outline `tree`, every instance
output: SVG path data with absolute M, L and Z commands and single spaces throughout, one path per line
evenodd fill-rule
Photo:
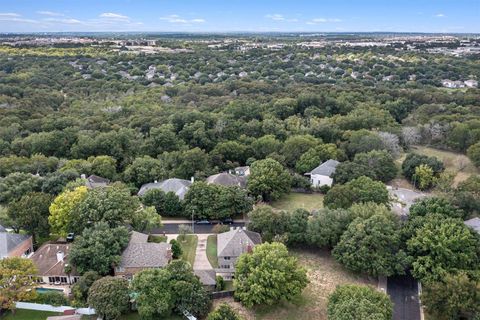
M 415 172 L 412 178 L 415 185 L 421 190 L 425 190 L 429 188 L 435 184 L 436 180 L 432 168 L 431 169 L 428 165 L 422 164 L 415 168 Z
M 49 211 L 49 207 L 53 197 L 45 193 L 33 192 L 25 195 L 17 201 L 15 201 L 8 206 L 8 214 L 14 222 L 16 227 L 23 229 L 32 235 L 34 244 L 36 244 L 39 237 L 46 237 L 49 235 L 50 227 L 48 221 Z
M 73 301 L 73 305 L 78 306 L 86 306 L 87 301 L 88 297 L 88 293 L 90 288 L 96 280 L 100 279 L 102 277 L 95 271 L 89 271 L 84 273 L 73 286 L 72 289 Z
M 385 147 L 382 140 L 377 133 L 371 132 L 367 130 L 363 129 L 362 130 L 354 131 L 347 134 L 348 142 L 346 146 L 346 152 L 351 160 L 357 153 L 363 153 L 368 152 L 374 150 L 381 150 L 385 149 Z
M 241 320 L 240 316 L 238 316 L 234 309 L 226 303 L 222 303 L 224 304 L 219 305 L 215 310 L 208 315 L 207 320 Z
M 173 239 L 169 241 L 171 245 L 172 255 L 173 259 L 177 259 L 180 258 L 183 252 L 181 245 L 179 244 L 177 240 Z
M 280 236 L 286 233 L 288 226 L 289 218 L 287 212 L 275 210 L 269 206 L 258 206 L 252 211 L 248 215 L 248 229 L 251 231 L 257 232 L 261 234 L 264 241 L 272 241 L 276 236 Z
M 155 180 L 159 180 L 166 177 L 166 172 L 160 160 L 152 158 L 149 156 L 143 156 L 135 159 L 125 170 L 123 174 L 126 181 L 131 183 L 138 187 L 144 184 L 151 182 Z
M 33 299 L 36 293 L 33 289 L 37 284 L 31 276 L 37 274 L 37 270 L 32 260 L 16 257 L 8 258 L 0 259 L 0 309 L 5 309 L 14 310 L 16 301 L 27 301 Z
M 102 275 L 109 274 L 112 268 L 120 262 L 121 254 L 128 244 L 129 238 L 128 230 L 124 227 L 110 228 L 105 222 L 95 224 L 92 228 L 86 228 L 81 236 L 77 237 L 70 250 L 69 259 L 70 263 L 75 266 L 80 274 L 90 271 L 95 271 Z
M 296 135 L 288 138 L 285 142 L 282 149 L 281 153 L 285 156 L 286 162 L 289 167 L 295 167 L 296 162 L 300 159 L 301 155 L 308 151 L 311 147 L 312 148 L 323 142 L 321 140 L 310 135 Z
M 355 155 L 354 162 L 367 168 L 368 168 L 371 173 L 368 176 L 375 180 L 386 182 L 391 180 L 396 177 L 397 173 L 397 168 L 395 164 L 394 160 L 390 153 L 384 150 L 379 151 L 377 150 L 373 150 L 366 153 L 359 153 Z
M 320 248 L 333 248 L 340 240 L 341 236 L 347 228 L 352 219 L 349 211 L 342 209 L 333 209 L 323 208 L 313 215 L 312 219 L 309 219 L 305 236 L 308 243 Z
M 480 142 L 477 142 L 477 143 L 470 146 L 467 150 L 467 155 L 471 160 L 477 167 L 480 167 Z
M 421 299 L 428 313 L 438 319 L 475 319 L 475 315 L 480 315 L 480 281 L 472 280 L 464 271 L 457 274 L 449 274 L 441 281 L 431 283 L 423 287 Z
M 308 282 L 305 270 L 299 266 L 296 258 L 289 256 L 287 249 L 282 243 L 264 243 L 253 248 L 253 253 L 245 253 L 240 256 L 237 261 L 234 281 L 235 293 L 235 297 L 241 301 L 245 306 L 249 307 L 260 304 L 271 305 L 283 300 L 290 300 L 301 292 L 306 286 Z
M 320 164 L 325 161 L 331 159 L 339 159 L 344 155 L 337 148 L 335 144 L 321 144 L 314 147 L 305 152 L 296 163 L 295 167 L 298 172 L 303 173 L 308 172 L 312 170 Z
M 20 199 L 24 195 L 31 192 L 38 192 L 41 188 L 42 178 L 28 173 L 22 173 L 16 172 L 8 175 L 4 178 L 0 177 L 0 203 L 8 204 L 9 202 Z
M 78 205 L 84 200 L 87 195 L 87 189 L 84 185 L 71 190 L 66 190 L 57 196 L 51 204 L 49 210 L 50 214 L 48 220 L 53 232 L 64 237 L 70 232 L 77 228 L 74 227 L 74 212 Z
M 344 184 L 359 177 L 364 176 L 375 179 L 373 171 L 365 165 L 356 163 L 354 162 L 346 161 L 338 164 L 335 171 L 333 175 L 333 180 L 334 184 Z
M 472 175 L 464 181 L 460 182 L 454 192 L 453 200 L 454 204 L 468 213 L 473 214 L 480 212 L 480 176 Z
M 180 200 L 176 194 L 172 192 L 165 193 L 163 190 L 157 189 L 151 189 L 146 192 L 140 199 L 144 205 L 149 206 L 154 206 L 159 214 L 163 216 L 171 216 L 176 217 L 184 215 L 182 204 Z
M 186 235 L 189 234 L 193 233 L 192 227 L 190 225 L 186 224 L 181 224 L 183 225 L 179 225 L 178 230 L 180 235 L 182 239 L 182 241 L 185 241 Z
M 306 235 L 308 220 L 310 214 L 307 210 L 299 208 L 290 213 L 288 217 L 288 221 L 286 226 L 287 232 L 287 241 L 289 245 L 300 245 L 305 243 L 306 239 Z
M 407 264 L 407 255 L 400 248 L 400 237 L 398 223 L 392 215 L 376 214 L 367 219 L 357 218 L 351 223 L 341 237 L 339 242 L 334 248 L 332 253 L 335 258 L 347 268 L 356 272 L 362 272 L 372 276 L 391 276 L 397 274 L 403 274 Z
M 324 200 L 324 205 L 332 209 L 341 208 L 347 208 L 356 203 L 374 202 L 380 204 L 388 204 L 389 200 L 388 192 L 385 186 L 382 182 L 376 181 L 364 176 L 362 176 L 343 185 L 335 185 L 326 193 Z
M 88 297 L 88 305 L 96 310 L 96 313 L 107 320 L 114 320 L 119 318 L 123 314 L 127 312 L 129 307 L 129 285 L 128 280 L 121 278 L 107 276 L 107 277 L 102 278 L 95 281 L 89 290 Z
M 113 157 L 109 156 L 98 156 L 96 157 L 89 157 L 88 160 L 91 164 L 91 169 L 93 173 L 94 174 L 111 180 L 115 178 L 116 172 L 116 161 Z
M 415 217 L 423 217 L 429 214 L 436 214 L 441 215 L 447 218 L 465 218 L 465 213 L 460 209 L 454 206 L 448 199 L 440 197 L 427 197 L 418 200 L 410 207 L 409 212 L 409 218 L 411 219 Z
M 407 242 L 408 252 L 413 257 L 412 270 L 413 276 L 425 283 L 436 281 L 442 281 L 448 273 L 456 273 L 462 270 L 469 272 L 478 272 L 478 267 L 480 264 L 480 238 L 459 219 L 447 218 L 442 220 L 436 219 L 428 219 L 420 228 L 416 230 L 416 234 Z
M 329 320 L 347 320 L 351 319 L 362 320 L 388 320 L 392 319 L 393 313 L 393 304 L 385 293 L 380 292 L 370 287 L 355 285 L 343 285 L 337 287 L 335 291 L 329 296 L 328 301 L 327 313 Z
M 264 201 L 271 201 L 279 198 L 284 194 L 289 192 L 290 186 L 290 176 L 283 166 L 275 160 L 271 159 L 266 159 L 262 160 L 256 161 L 250 167 L 251 172 L 247 184 L 248 190 L 254 195 L 262 197 Z
M 65 171 L 57 171 L 46 175 L 44 180 L 43 180 L 41 188 L 42 192 L 47 193 L 54 195 L 60 194 L 68 183 L 75 180 L 79 177 L 79 173 L 73 170 L 67 170 Z
M 281 148 L 282 143 L 276 139 L 274 135 L 265 135 L 252 142 L 251 146 L 253 150 L 255 158 L 260 160 L 265 158 L 271 154 L 278 153 Z
M 414 182 L 415 168 L 423 164 L 429 166 L 433 172 L 433 176 L 437 177 L 440 173 L 444 171 L 444 164 L 435 157 L 429 157 L 424 155 L 420 155 L 413 153 L 409 153 L 406 157 L 402 164 L 402 172 L 405 177 L 410 181 Z
M 161 217 L 156 211 L 155 207 L 143 207 L 138 209 L 132 217 L 131 221 L 131 225 L 134 230 L 141 232 L 146 232 L 148 233 L 152 231 L 152 229 L 162 227 L 162 222 Z

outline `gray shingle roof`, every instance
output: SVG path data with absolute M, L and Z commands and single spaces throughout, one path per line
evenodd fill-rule
M 139 196 L 143 196 L 147 191 L 154 189 L 160 189 L 166 193 L 170 192 L 174 192 L 182 201 L 187 192 L 189 187 L 192 183 L 188 180 L 179 179 L 175 178 L 172 178 L 159 182 L 150 183 L 142 185 L 138 193 Z
M 120 267 L 125 268 L 157 268 L 166 266 L 171 258 L 171 245 L 166 243 L 151 243 L 147 242 L 148 238 L 148 235 L 136 232 L 132 232 L 129 244 L 122 254 L 121 258 Z
M 331 159 L 326 161 L 311 171 L 312 172 L 305 173 L 305 175 L 322 175 L 331 177 L 335 171 L 336 167 L 339 163 L 338 161 Z
M 203 285 L 209 286 L 216 285 L 216 274 L 215 270 L 211 269 L 212 270 L 194 270 L 194 274 L 199 277 L 200 280 Z
M 30 259 L 34 262 L 38 270 L 38 275 L 43 276 L 66 276 L 65 267 L 68 263 L 68 257 L 71 246 L 70 244 L 60 243 L 47 243 L 42 246 L 32 255 Z M 59 261 L 57 254 L 59 252 L 63 253 L 63 259 Z M 70 275 L 77 275 L 75 268 L 74 268 Z
M 261 244 L 262 242 L 260 234 L 252 231 L 244 230 L 240 228 L 223 233 L 217 234 L 217 256 L 229 256 L 234 257 L 239 256 L 243 253 L 247 251 L 249 247 L 252 248 L 256 245 Z
M 86 177 L 86 186 L 89 188 L 106 187 L 110 181 L 110 180 L 105 178 L 94 175 L 90 175 L 87 179 Z
M 246 186 L 246 181 L 245 177 L 241 176 L 237 176 L 229 173 L 224 172 L 222 173 L 216 174 L 208 177 L 206 180 L 208 184 L 215 184 L 225 186 L 235 186 L 242 187 L 242 188 Z
M 31 236 L 27 235 L 17 234 L 14 233 L 0 232 L 0 258 L 7 257 L 11 251 L 15 249 L 18 246 L 31 237 Z
M 0 232 L 6 232 L 6 230 L 1 224 L 0 227 Z
M 472 228 L 477 232 L 480 233 L 480 218 L 476 217 L 477 218 L 473 218 L 464 222 L 465 224 L 466 225 Z

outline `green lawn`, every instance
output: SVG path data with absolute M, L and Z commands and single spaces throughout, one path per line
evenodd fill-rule
M 277 209 L 289 211 L 292 211 L 298 208 L 302 208 L 311 211 L 315 209 L 323 208 L 323 201 L 324 195 L 317 193 L 308 194 L 300 193 L 291 193 L 282 197 L 282 198 L 271 203 L 271 206 Z
M 138 313 L 134 312 L 128 314 L 120 316 L 119 320 L 140 320 L 141 318 Z M 161 319 L 165 320 L 180 320 L 184 319 L 180 316 L 174 315 L 164 318 Z M 95 316 L 83 316 L 82 319 L 89 320 L 95 320 L 98 318 Z
M 181 247 L 183 252 L 181 258 L 182 260 L 187 261 L 193 266 L 194 263 L 198 238 L 196 235 L 186 235 L 184 240 L 181 235 L 177 237 L 177 239 Z
M 148 242 L 152 242 L 156 243 L 167 242 L 167 237 L 165 236 L 158 236 L 150 235 L 148 239 Z
M 207 246 L 206 251 L 207 257 L 210 263 L 213 268 L 218 268 L 217 248 L 217 235 L 209 235 L 207 241 Z
M 38 311 L 32 310 L 17 309 L 15 315 L 8 313 L 4 316 L 0 318 L 2 320 L 11 320 L 15 319 L 22 320 L 45 320 L 50 316 L 56 316 L 60 315 L 59 313 L 49 312 Z

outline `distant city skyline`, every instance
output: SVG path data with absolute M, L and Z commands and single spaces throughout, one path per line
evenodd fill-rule
M 365 0 L 308 1 L 304 0 L 132 0 L 4 0 L 0 0 L 0 32 L 90 32 L 94 31 L 207 32 L 414 32 L 437 33 L 480 33 L 480 0 L 409 0 L 405 1 Z

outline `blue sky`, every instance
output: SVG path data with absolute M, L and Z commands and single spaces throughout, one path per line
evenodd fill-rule
M 254 32 L 277 31 L 347 32 L 351 31 L 420 32 L 473 32 L 480 33 L 480 0 L 296 0 L 0 0 L 0 32 L 93 31 L 157 31 L 174 32 L 178 31 L 209 32 L 224 32 L 245 31 Z

